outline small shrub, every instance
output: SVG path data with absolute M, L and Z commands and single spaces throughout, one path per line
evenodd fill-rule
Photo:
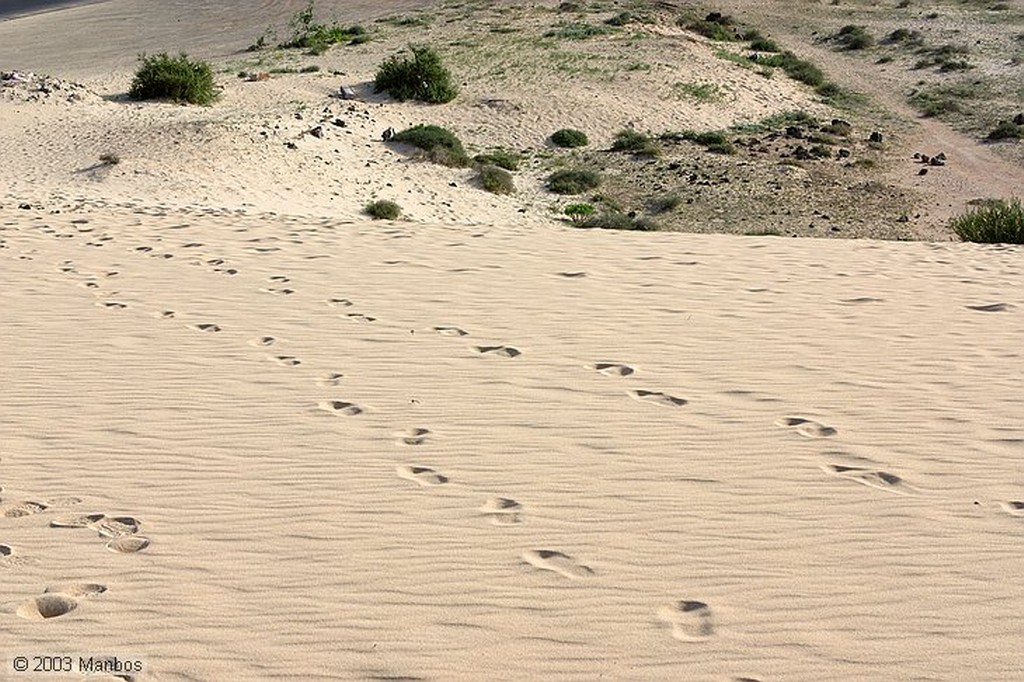
M 580 130 L 566 128 L 557 131 L 551 135 L 551 141 L 557 146 L 566 148 L 570 148 L 586 146 L 589 142 L 586 134 Z
M 588 217 L 580 223 L 582 227 L 593 228 L 626 230 L 637 231 L 655 231 L 659 228 L 653 221 L 643 218 L 637 218 L 629 214 L 613 211 L 608 211 L 601 214 Z
M 1024 126 L 1019 126 L 1009 120 L 1001 120 L 992 131 L 991 130 L 985 138 L 992 141 L 1011 139 L 1020 139 L 1024 138 Z
M 693 20 L 687 17 L 682 17 L 676 22 L 687 29 L 714 41 L 737 41 L 743 39 L 734 28 L 734 20 L 730 16 L 715 12 L 711 12 L 702 20 Z
M 686 140 L 704 146 L 707 151 L 725 155 L 734 154 L 736 150 L 724 133 L 718 131 L 698 132 L 687 130 L 686 131 L 666 133 L 661 136 L 662 139 L 676 142 Z
M 102 164 L 110 166 L 111 165 L 116 165 L 120 163 L 120 159 L 117 154 L 109 153 L 105 153 L 100 156 L 99 160 Z
M 670 193 L 655 198 L 651 201 L 650 210 L 656 213 L 663 213 L 671 211 L 683 204 L 683 200 L 678 194 Z
M 299 69 L 299 73 L 315 73 L 320 71 L 320 67 L 317 65 L 308 65 Z
M 517 171 L 521 160 L 520 155 L 503 150 L 496 150 L 483 154 L 478 155 L 473 159 L 477 164 L 495 166 L 510 171 Z
M 841 28 L 839 32 L 830 38 L 840 45 L 843 49 L 850 50 L 862 50 L 872 46 L 874 43 L 874 39 L 864 26 L 856 25 L 847 25 Z
M 917 46 L 923 44 L 923 37 L 920 31 L 900 28 L 893 31 L 887 35 L 883 42 L 889 44 L 896 44 Z
M 401 214 L 401 209 L 399 205 L 391 201 L 383 200 L 379 200 L 370 203 L 365 207 L 364 212 L 376 219 L 381 219 L 396 220 Z
M 627 151 L 642 155 L 653 156 L 659 156 L 660 150 L 651 138 L 647 135 L 631 129 L 624 129 L 616 134 L 612 147 L 612 151 Z
M 825 82 L 824 73 L 812 63 L 801 59 L 789 50 L 781 53 L 759 59 L 758 63 L 765 66 L 782 68 L 790 78 L 814 87 L 818 86 Z
M 203 61 L 192 61 L 183 53 L 176 57 L 171 57 L 166 52 L 150 56 L 140 55 L 141 66 L 136 72 L 129 90 L 129 95 L 132 99 L 141 100 L 167 98 L 176 101 L 204 105 L 211 103 L 216 97 L 213 75 L 210 65 Z
M 512 176 L 507 170 L 491 165 L 484 165 L 479 168 L 479 179 L 481 184 L 486 191 L 495 194 L 511 194 L 515 193 L 515 184 Z
M 597 26 L 579 22 L 560 25 L 554 29 L 547 31 L 543 37 L 550 37 L 574 40 L 584 40 L 597 36 L 611 33 L 615 30 L 607 26 Z
M 743 39 L 749 41 L 751 49 L 760 52 L 780 52 L 781 49 L 777 43 L 765 37 L 755 30 L 751 30 L 743 35 Z
M 955 218 L 950 225 L 953 230 L 963 241 L 986 243 L 1007 243 L 1020 244 L 1024 243 L 1024 211 L 1020 199 L 1014 198 L 1008 201 L 999 200 L 971 210 Z
M 558 194 L 568 195 L 579 194 L 589 189 L 593 189 L 599 186 L 601 179 L 598 172 L 588 169 L 564 169 L 555 172 L 549 176 L 547 183 L 550 190 Z
M 716 102 L 723 99 L 723 89 L 718 85 L 714 83 L 681 82 L 674 84 L 674 89 L 683 96 L 696 102 L 705 103 Z
M 352 44 L 358 39 L 363 43 L 368 36 L 366 30 L 362 26 L 342 27 L 335 23 L 329 25 L 316 22 L 314 18 L 314 0 L 310 0 L 305 8 L 295 13 L 289 23 L 293 35 L 289 40 L 279 44 L 279 48 L 306 48 L 312 54 L 318 55 L 323 53 L 332 45 L 345 42 Z M 261 49 L 266 43 L 263 35 L 252 48 Z
M 593 215 L 596 211 L 595 207 L 589 203 L 575 203 L 567 205 L 564 209 L 564 214 L 570 217 L 573 222 L 577 224 L 583 223 L 587 218 Z
M 632 12 L 624 11 L 606 20 L 605 23 L 611 26 L 621 27 L 631 23 L 634 19 Z
M 434 125 L 425 125 L 421 124 L 396 133 L 392 139 L 395 142 L 410 144 L 424 151 L 428 159 L 438 164 L 454 167 L 464 167 L 469 165 L 469 159 L 460 140 L 450 130 Z
M 447 103 L 456 97 L 458 90 L 452 82 L 450 73 L 442 64 L 440 56 L 433 48 L 425 45 L 410 45 L 411 58 L 400 53 L 387 59 L 379 68 L 375 77 L 375 92 L 387 91 L 398 101 L 415 100 L 430 103 Z

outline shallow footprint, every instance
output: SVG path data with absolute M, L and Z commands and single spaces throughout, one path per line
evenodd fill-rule
M 565 278 L 577 278 L 586 277 L 587 273 L 584 271 L 574 271 L 570 272 L 566 271 L 564 272 L 559 272 L 558 275 Z
M 1011 515 L 1020 517 L 1024 517 L 1024 501 L 1009 501 L 1001 503 L 1001 505 L 1004 510 Z
M 301 360 L 293 356 L 280 355 L 278 356 L 272 356 L 273 360 L 279 364 L 286 366 L 297 366 L 301 364 Z
M 104 307 L 109 309 L 113 309 L 122 310 L 128 308 L 127 304 L 119 302 L 113 301 L 103 301 L 95 303 L 97 306 Z
M 1010 310 L 1014 308 L 1013 304 L 1001 303 L 994 303 L 996 304 L 978 305 L 971 305 L 965 306 L 969 309 L 982 312 L 1002 312 Z
M 639 401 L 651 403 L 667 407 L 679 407 L 687 404 L 686 400 L 660 392 L 643 390 L 635 390 L 627 392 L 631 397 Z
M 327 300 L 327 304 L 332 307 L 350 307 L 354 305 L 352 301 L 348 299 L 340 298 L 332 298 Z
M 65 615 L 78 607 L 77 600 L 67 595 L 53 593 L 55 594 L 44 594 L 29 600 L 20 605 L 16 612 L 18 616 L 30 620 L 45 620 Z
M 274 345 L 277 341 L 274 337 L 270 336 L 262 336 L 249 342 L 249 344 L 258 347 L 268 347 Z
M 101 584 L 89 583 L 72 583 L 46 587 L 44 594 L 63 594 L 73 598 L 90 597 L 98 595 L 107 591 L 107 587 Z
M 496 497 L 487 500 L 480 508 L 480 512 L 489 517 L 494 525 L 512 525 L 520 522 L 519 515 L 523 509 L 522 505 L 518 502 L 510 498 Z
M 597 362 L 587 367 L 607 376 L 629 376 L 635 373 L 635 369 L 627 365 L 618 363 L 608 362 Z
M 690 600 L 683 600 L 671 605 L 662 607 L 656 612 L 661 621 L 671 626 L 673 637 L 681 641 L 693 642 L 707 640 L 714 632 L 714 626 L 711 611 L 707 604 L 703 602 Z
M 593 570 L 587 566 L 578 563 L 571 557 L 561 552 L 550 550 L 528 550 L 522 554 L 522 559 L 527 563 L 539 569 L 554 572 L 571 579 L 576 579 L 588 577 L 594 574 Z
M 437 333 L 444 336 L 455 337 L 460 337 L 467 336 L 468 332 L 460 328 L 451 326 L 435 326 L 431 329 Z
M 351 320 L 361 322 L 372 322 L 376 321 L 376 318 L 367 315 L 356 313 L 350 313 L 345 315 L 345 317 Z
M 89 528 L 106 518 L 104 514 L 99 513 L 61 519 L 55 519 L 50 522 L 50 527 L 55 528 L 69 528 L 73 529 L 80 528 Z
M 222 329 L 218 325 L 210 323 L 202 323 L 204 324 L 191 325 L 190 328 L 200 331 L 207 332 L 220 332 Z
M 124 554 L 141 552 L 151 544 L 148 538 L 136 535 L 122 537 L 113 539 L 106 544 L 106 548 L 111 552 Z
M 854 467 L 831 464 L 823 467 L 826 472 L 838 477 L 851 480 L 867 486 L 890 492 L 902 494 L 911 494 L 917 491 L 900 477 L 884 471 L 877 471 L 860 467 Z
M 355 404 L 337 400 L 328 400 L 318 403 L 318 407 L 322 410 L 336 414 L 342 414 L 348 416 L 354 416 L 362 413 L 363 409 Z
M 401 478 L 415 482 L 422 486 L 427 487 L 449 483 L 449 478 L 428 467 L 404 465 L 397 467 L 397 474 Z
M 87 526 L 98 532 L 101 537 L 114 538 L 118 538 L 133 535 L 139 531 L 142 523 L 133 517 L 124 516 L 122 517 L 104 517 L 98 521 Z
M 823 425 L 815 421 L 799 417 L 784 417 L 775 422 L 776 426 L 787 428 L 795 427 L 796 432 L 805 437 L 810 438 L 826 438 L 834 436 L 838 433 L 835 428 Z
M 39 502 L 29 501 L 25 501 L 12 506 L 3 508 L 3 516 L 7 518 L 18 518 L 37 514 L 46 510 L 48 506 Z
M 425 443 L 430 432 L 429 429 L 423 428 L 412 428 L 401 434 L 399 434 L 399 442 L 406 445 L 415 446 L 421 445 Z
M 514 358 L 522 354 L 518 349 L 510 346 L 499 345 L 497 346 L 476 346 L 472 347 L 479 353 L 484 354 L 491 354 L 510 358 Z
M 339 386 L 344 378 L 344 375 L 340 373 L 330 373 L 318 379 L 317 383 L 322 386 L 328 387 Z

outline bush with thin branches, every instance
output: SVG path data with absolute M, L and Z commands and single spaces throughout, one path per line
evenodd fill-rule
M 140 55 L 141 65 L 135 74 L 128 93 L 131 98 L 136 100 L 165 99 L 202 105 L 210 104 L 217 97 L 212 69 L 206 61 L 191 61 L 184 52 L 176 56 L 161 53 L 154 55 Z
M 1024 244 L 1024 210 L 1018 197 L 1007 200 L 990 201 L 955 218 L 950 225 L 953 231 L 964 241 L 987 243 L 1003 243 Z

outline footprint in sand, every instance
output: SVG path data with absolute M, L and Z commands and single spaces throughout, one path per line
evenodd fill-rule
M 279 283 L 287 283 L 291 281 L 289 277 L 281 275 L 276 275 L 268 278 L 268 281 Z
M 206 332 L 218 332 L 223 331 L 221 327 L 215 324 L 209 323 L 202 323 L 204 324 L 190 325 L 189 327 L 196 330 Z
M 679 407 L 687 404 L 687 400 L 661 392 L 642 390 L 633 390 L 628 392 L 628 395 L 638 401 L 650 403 L 666 407 Z
M 1001 506 L 1005 511 L 1011 515 L 1019 517 L 1024 517 L 1024 501 L 1008 501 L 1001 503 Z
M 883 471 L 878 471 L 860 467 L 855 467 L 832 464 L 822 466 L 824 471 L 840 478 L 854 481 L 867 486 L 899 494 L 913 494 L 917 491 L 899 476 Z
M 122 310 L 128 308 L 127 304 L 115 301 L 100 301 L 96 303 L 96 305 L 104 308 Z
M 340 373 L 329 373 L 317 380 L 318 385 L 326 387 L 330 387 L 339 386 L 342 382 L 344 375 Z
M 672 636 L 681 641 L 692 642 L 704 641 L 714 634 L 713 616 L 707 604 L 699 601 L 683 600 L 670 605 L 661 607 L 657 613 L 660 620 L 672 627 Z
M 301 364 L 301 360 L 293 356 L 281 355 L 276 356 L 270 356 L 275 362 L 283 366 L 297 366 Z
M 356 404 L 338 400 L 329 400 L 318 403 L 319 409 L 335 414 L 339 414 L 347 416 L 355 416 L 361 414 L 364 410 Z
M 362 314 L 358 313 L 350 313 L 345 315 L 345 317 L 351 320 L 359 322 L 372 322 L 376 321 L 376 318 Z
M 965 306 L 969 309 L 982 312 L 1003 312 L 1011 310 L 1015 307 L 1011 304 L 1003 303 L 993 303 L 995 304 L 979 305 L 971 305 Z
M 261 288 L 260 291 L 266 293 L 274 295 L 291 295 L 295 293 L 295 290 L 288 288 Z
M 449 478 L 428 467 L 405 465 L 397 467 L 397 474 L 401 478 L 415 482 L 421 486 L 428 487 L 445 484 L 449 482 Z
M 808 438 L 828 438 L 834 436 L 838 433 L 836 429 L 802 417 L 784 417 L 775 422 L 776 426 L 787 428 L 794 428 L 797 433 Z
M 88 527 L 98 532 L 101 537 L 110 538 L 119 538 L 134 535 L 141 529 L 141 522 L 133 517 L 126 516 L 118 517 L 104 517 L 90 524 Z
M 327 300 L 327 305 L 334 307 L 350 307 L 354 305 L 352 301 L 348 299 L 342 298 L 332 298 Z
M 154 313 L 154 317 L 161 319 L 172 319 L 176 317 L 176 313 L 171 310 L 165 310 Z
M 539 569 L 554 572 L 571 579 L 585 578 L 593 575 L 594 571 L 589 567 L 578 563 L 571 557 L 561 552 L 550 550 L 530 550 L 522 553 L 522 559 L 527 563 Z
M 150 540 L 146 537 L 134 535 L 111 539 L 105 546 L 111 552 L 124 554 L 137 553 L 147 548 L 150 544 Z
M 25 501 L 10 505 L 6 505 L 0 506 L 3 512 L 4 518 L 18 518 L 37 514 L 46 510 L 48 505 L 32 501 Z
M 412 446 L 418 446 L 424 444 L 427 440 L 430 433 L 429 429 L 423 428 L 411 428 L 403 433 L 399 434 L 398 433 L 399 443 Z
M 512 525 L 520 522 L 519 516 L 523 509 L 522 505 L 513 499 L 500 497 L 489 498 L 481 507 L 480 511 L 482 514 L 489 517 L 494 525 Z
M 440 335 L 452 337 L 460 337 L 467 336 L 468 332 L 460 328 L 452 326 L 435 326 L 431 329 Z
M 107 587 L 103 585 L 94 583 L 73 583 L 46 587 L 43 594 L 63 594 L 73 598 L 89 597 L 101 594 L 107 591 Z
M 473 346 L 473 349 L 480 354 L 490 354 L 510 358 L 514 358 L 519 356 L 523 353 L 514 347 L 502 345 L 498 345 L 496 346 Z
M 268 347 L 274 345 L 278 340 L 271 336 L 262 336 L 249 342 L 250 345 L 258 347 Z
M 64 528 L 73 529 L 86 528 L 90 527 L 106 518 L 105 514 L 99 513 L 52 520 L 49 524 L 51 528 Z
M 579 278 L 586 277 L 587 273 L 584 271 L 567 271 L 556 273 L 560 276 L 566 278 Z
M 849 305 L 855 305 L 871 303 L 882 302 L 884 301 L 884 299 L 869 297 L 856 297 L 858 298 L 843 299 L 838 302 Z
M 70 596 L 58 593 L 48 593 L 31 599 L 21 604 L 16 610 L 16 614 L 22 618 L 29 620 L 45 620 L 66 615 L 78 607 L 78 601 Z
M 627 365 L 613 362 L 598 362 L 586 367 L 607 376 L 629 376 L 635 373 L 635 369 Z

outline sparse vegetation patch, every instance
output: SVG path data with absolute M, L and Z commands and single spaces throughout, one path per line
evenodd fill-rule
M 641 155 L 652 156 L 659 156 L 660 150 L 654 141 L 647 135 L 630 128 L 622 130 L 616 134 L 612 147 L 612 151 L 626 151 Z
M 470 162 L 461 142 L 455 134 L 444 128 L 434 125 L 421 124 L 396 133 L 391 141 L 410 144 L 423 151 L 429 160 L 442 165 L 453 167 L 467 167 Z
M 494 194 L 513 194 L 515 191 L 515 184 L 512 176 L 507 170 L 491 165 L 482 165 L 479 169 L 479 180 L 483 188 L 487 191 Z
M 599 186 L 601 181 L 600 174 L 592 169 L 565 169 L 554 172 L 549 177 L 547 183 L 549 189 L 556 194 L 570 195 L 579 194 L 589 189 L 593 189 Z

